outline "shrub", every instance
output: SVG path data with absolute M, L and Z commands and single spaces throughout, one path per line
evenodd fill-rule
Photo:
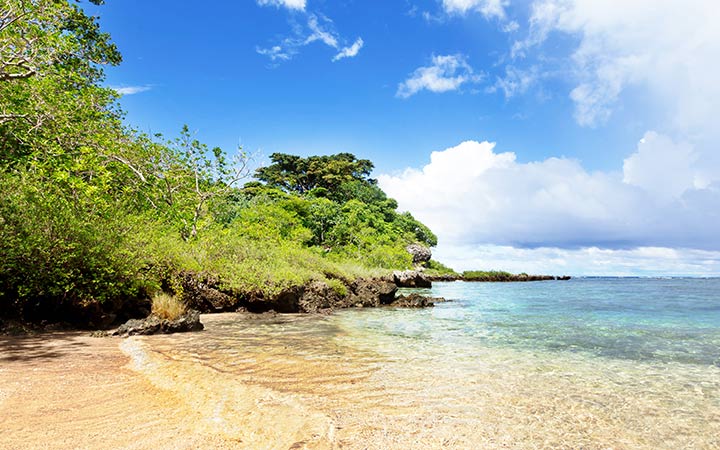
M 456 271 L 451 268 L 446 266 L 439 262 L 432 259 L 426 263 L 426 274 L 434 276 L 450 275 L 454 276 L 459 275 Z
M 34 185 L 35 180 L 6 175 L 0 184 L 0 306 L 5 314 L 23 316 L 32 320 L 69 320 L 62 315 L 78 306 L 86 307 L 91 304 L 116 303 L 120 304 L 126 300 L 142 296 L 145 284 L 137 253 L 126 245 L 126 236 L 137 231 L 132 221 L 111 211 L 93 211 L 83 205 L 71 202 L 54 192 L 51 185 Z

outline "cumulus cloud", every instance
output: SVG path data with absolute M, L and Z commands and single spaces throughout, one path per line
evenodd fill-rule
M 340 50 L 333 59 L 333 61 L 337 61 L 344 58 L 350 58 L 355 57 L 363 46 L 364 42 L 362 38 L 358 38 L 351 46 L 345 47 Z
M 636 152 L 624 160 L 623 171 L 625 183 L 638 186 L 656 195 L 662 199 L 670 199 L 679 197 L 688 190 L 695 188 L 699 189 L 706 188 L 708 183 L 703 182 L 700 178 L 700 171 L 695 165 L 697 161 L 697 156 L 692 146 L 686 142 L 679 143 L 673 142 L 669 137 L 650 131 L 641 139 Z
M 128 95 L 132 95 L 144 92 L 151 90 L 152 86 L 144 85 L 142 86 L 130 86 L 112 87 L 117 93 L 124 96 Z
M 634 149 L 628 144 L 628 156 L 611 171 L 590 171 L 573 159 L 555 158 L 519 163 L 512 152 L 496 152 L 494 143 L 470 141 L 432 154 L 430 163 L 422 168 L 410 168 L 399 174 L 378 176 L 381 187 L 438 234 L 441 243 L 435 255 L 460 269 L 484 267 L 519 271 L 554 272 L 589 273 L 610 275 L 641 274 L 650 267 L 655 273 L 709 275 L 720 272 L 720 151 L 720 129 L 715 123 L 720 111 L 720 26 L 720 11 L 715 0 L 634 0 L 532 0 L 527 35 L 513 45 L 508 60 L 502 57 L 497 65 L 505 69 L 485 91 L 502 93 L 508 98 L 525 93 L 543 80 L 560 76 L 572 86 L 566 92 L 574 104 L 575 121 L 582 126 L 601 127 L 620 105 L 637 114 L 639 121 L 655 131 L 647 131 Z M 459 88 L 465 81 L 461 72 L 444 71 L 433 66 L 419 68 L 398 90 L 398 96 L 407 97 L 424 89 L 440 92 Z M 444 10 L 450 14 L 466 14 L 492 2 L 469 0 L 443 0 Z M 503 14 L 485 14 L 508 24 L 504 2 L 497 2 Z M 633 104 L 623 105 L 624 96 L 631 88 L 645 97 L 633 96 Z M 507 30 L 519 33 L 518 27 L 509 25 Z
M 284 7 L 290 10 L 295 10 L 304 11 L 306 6 L 306 0 L 257 0 L 258 5 L 263 6 L 267 6 Z
M 449 14 L 458 14 L 462 15 L 467 13 L 470 11 L 475 11 L 479 12 L 484 16 L 488 18 L 494 18 L 503 19 L 506 17 L 505 8 L 507 1 L 503 0 L 443 0 L 443 9 Z
M 458 54 L 456 55 L 432 56 L 432 65 L 417 68 L 410 76 L 407 80 L 399 84 L 396 96 L 402 98 L 407 98 L 423 90 L 428 90 L 432 92 L 439 93 L 457 90 L 465 83 L 477 83 L 482 79 L 482 75 L 475 74 L 471 66 L 468 64 L 465 56 Z
M 683 172 L 675 180 L 666 167 L 678 161 L 650 162 L 644 159 L 644 153 L 656 151 L 650 147 L 683 146 L 658 135 L 648 134 L 635 153 L 629 157 L 625 173 L 588 172 L 577 161 L 563 158 L 553 158 L 520 164 L 512 152 L 495 153 L 495 143 L 468 141 L 452 148 L 432 153 L 430 163 L 421 169 L 407 169 L 402 174 L 378 176 L 381 188 L 398 200 L 401 209 L 408 210 L 435 231 L 443 245 L 501 245 L 519 248 L 554 247 L 565 249 L 592 247 L 611 249 L 625 249 L 643 247 L 691 248 L 709 251 L 720 251 L 720 237 L 716 232 L 720 227 L 720 182 L 696 187 Z M 667 189 L 646 181 L 654 177 L 662 177 L 673 189 Z M 686 159 L 690 161 L 692 152 L 687 152 Z M 640 171 L 649 175 L 638 178 Z
M 720 271 L 720 252 L 690 249 L 678 249 L 663 247 L 644 247 L 629 249 L 610 249 L 594 247 L 575 249 L 568 249 L 544 247 L 540 248 L 519 248 L 508 246 L 484 245 L 443 245 L 434 251 L 433 258 L 449 263 L 455 270 L 463 271 L 481 268 L 509 271 L 515 273 L 528 273 L 582 276 L 583 275 L 608 276 L 716 276 Z
M 589 0 L 537 0 L 532 4 L 529 35 L 525 39 L 514 44 L 512 53 L 516 57 L 527 56 L 532 49 L 543 44 L 551 33 L 562 33 L 578 39 L 570 59 L 577 82 L 570 95 L 576 106 L 576 119 L 580 124 L 593 126 L 603 123 L 611 114 L 622 92 L 629 86 L 639 85 L 649 88 L 665 105 L 667 111 L 672 111 L 673 125 L 684 131 L 706 131 L 714 122 L 714 113 L 720 101 L 720 83 L 716 83 L 720 69 L 720 27 L 716 26 L 720 18 L 720 10 L 715 0 L 691 0 L 680 2 L 673 0 L 605 0 L 601 2 Z

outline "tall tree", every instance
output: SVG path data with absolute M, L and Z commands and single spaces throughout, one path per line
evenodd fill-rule
M 87 16 L 78 5 L 64 0 L 3 0 L 0 9 L 0 164 L 5 166 L 34 160 L 36 164 L 54 156 L 80 153 L 83 148 L 96 148 L 103 138 L 121 129 L 120 112 L 115 101 L 118 96 L 115 92 L 99 85 L 104 76 L 102 66 L 106 64 L 116 65 L 121 61 L 121 56 L 108 34 L 101 32 L 95 18 Z
M 333 155 L 302 157 L 281 153 L 273 153 L 270 157 L 273 164 L 256 170 L 255 177 L 260 180 L 286 191 L 302 194 L 306 194 L 314 189 L 322 188 L 332 193 L 337 192 L 343 184 L 355 181 L 371 184 L 375 184 L 375 180 L 368 178 L 374 166 L 371 161 L 364 159 L 358 159 L 350 153 L 340 153 Z

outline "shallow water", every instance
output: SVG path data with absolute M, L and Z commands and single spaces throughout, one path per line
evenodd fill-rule
M 203 316 L 208 329 L 202 333 L 134 339 L 127 344 L 137 368 L 158 385 L 184 396 L 222 432 L 249 447 L 290 448 L 720 448 L 720 280 L 676 279 L 581 279 L 564 282 L 516 283 L 436 283 L 429 293 L 455 300 L 429 309 L 365 309 L 340 311 L 330 316 L 286 316 L 266 317 L 233 315 Z

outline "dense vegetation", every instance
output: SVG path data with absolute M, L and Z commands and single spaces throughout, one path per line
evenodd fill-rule
M 437 237 L 408 213 L 397 213 L 397 203 L 385 195 L 369 177 L 374 165 L 349 153 L 305 158 L 278 153 L 271 156 L 271 164 L 256 171 L 256 181 L 252 181 L 248 158 L 239 148 L 231 157 L 220 148 L 209 149 L 185 126 L 174 140 L 142 134 L 124 124 L 116 92 L 103 86 L 103 65 L 121 63 L 121 54 L 93 17 L 88 17 L 78 5 L 70 1 L 4 0 L 0 10 L 0 315 L 20 317 L 29 320 L 60 320 L 82 322 L 82 310 L 118 311 L 133 301 L 148 298 L 163 290 L 182 295 L 179 277 L 189 273 L 216 280 L 228 290 L 272 293 L 315 278 L 343 290 L 336 280 L 380 274 L 383 270 L 409 268 L 412 260 L 404 248 L 412 242 L 434 247 Z
M 483 280 L 504 281 L 511 280 L 521 275 L 528 275 L 526 274 L 515 275 L 505 271 L 475 271 L 465 271 L 462 273 L 462 277 L 467 280 Z

